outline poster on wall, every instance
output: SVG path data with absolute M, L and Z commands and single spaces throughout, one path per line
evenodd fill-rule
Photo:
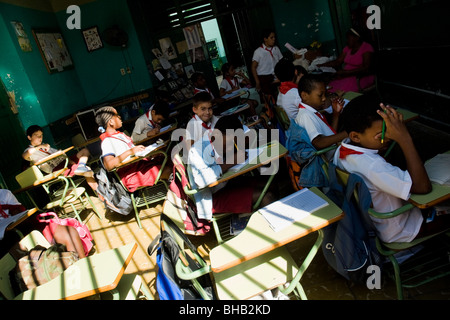
M 32 50 L 31 44 L 25 31 L 22 23 L 17 21 L 11 21 L 11 25 L 13 26 L 15 32 L 20 46 L 22 51 L 27 52 L 31 52 Z
M 103 43 L 100 37 L 100 35 L 96 26 L 85 29 L 81 31 L 87 48 L 88 52 L 90 52 L 103 48 Z
M 171 38 L 164 38 L 159 40 L 160 45 L 162 53 L 163 53 L 168 60 L 171 60 L 177 58 L 177 55 L 174 47 L 170 39 Z
M 188 49 L 191 50 L 200 47 L 204 44 L 205 44 L 205 38 L 200 24 L 197 24 L 183 28 L 183 31 Z
M 56 31 L 46 30 L 32 30 L 33 35 L 37 44 L 43 60 L 47 69 L 49 73 L 61 72 L 72 67 L 73 67 L 73 62 L 62 37 L 61 33 Z

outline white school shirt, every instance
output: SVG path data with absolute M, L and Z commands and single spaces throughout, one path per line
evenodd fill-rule
M 140 141 L 147 138 L 147 132 L 155 128 L 157 125 L 152 119 L 151 110 L 153 109 L 153 105 L 147 112 L 142 115 L 136 120 L 134 128 L 132 134 L 131 138 L 132 136 L 133 141 Z
M 364 154 L 349 155 L 344 159 L 339 158 L 340 146 L 336 152 L 333 161 L 336 166 L 351 173 L 355 173 L 361 176 L 365 182 L 371 194 L 373 207 L 374 210 L 381 213 L 393 211 L 403 206 L 410 196 L 410 191 L 412 184 L 412 180 L 409 172 L 392 165 L 379 155 L 377 150 L 368 149 L 348 144 L 351 139 L 345 138 L 341 145 L 347 148 L 361 152 Z M 419 208 L 415 207 L 409 211 L 392 218 L 381 219 L 370 216 L 378 233 L 382 241 L 387 242 L 410 242 L 415 238 L 419 231 L 423 221 L 423 217 Z
M 240 88 L 240 84 L 242 81 L 243 80 L 237 77 L 232 78 L 234 79 L 230 79 L 229 78 L 230 82 L 225 78 L 224 77 L 220 85 L 220 88 L 222 88 L 227 92 L 234 89 L 235 88 Z M 231 81 L 231 85 L 230 83 Z
M 33 164 L 50 155 L 54 153 L 60 151 L 51 147 L 50 147 L 48 151 L 44 151 L 43 149 L 37 149 L 30 155 L 31 161 Z M 47 162 L 46 162 L 39 166 L 40 167 L 38 168 L 47 173 L 52 173 L 53 169 L 57 166 L 66 159 L 63 157 L 58 157 L 56 158 L 51 160 Z M 30 145 L 24 152 L 29 151 L 27 150 L 35 148 L 34 146 Z
M 213 94 L 209 88 L 202 89 L 195 87 L 194 90 L 194 95 L 201 92 L 205 92 L 209 93 L 212 99 L 214 100 L 215 98 Z
M 102 157 L 109 155 L 111 155 L 115 157 L 119 156 L 126 151 L 134 147 L 135 146 L 131 138 L 125 134 L 121 132 L 117 131 L 116 133 L 110 135 L 106 135 L 106 136 L 102 141 L 101 145 L 102 153 Z M 123 161 L 131 157 L 131 155 L 124 160 Z
M 275 66 L 283 57 L 283 56 L 278 46 L 275 46 L 270 49 L 263 44 L 255 50 L 253 55 L 252 60 L 258 62 L 258 67 L 257 65 L 256 71 L 258 75 L 270 75 L 274 74 L 274 70 Z
M 295 120 L 297 116 L 299 109 L 299 105 L 302 101 L 297 88 L 293 88 L 284 94 L 283 95 L 280 91 L 277 98 L 277 105 L 283 108 L 289 118 Z
M 202 125 L 205 123 L 196 115 L 194 115 L 190 120 L 187 125 L 186 128 L 186 139 L 189 140 L 193 140 L 194 142 L 202 138 L 205 133 L 209 133 L 209 137 L 212 133 L 212 131 L 219 118 L 213 115 L 213 116 L 208 124 Z

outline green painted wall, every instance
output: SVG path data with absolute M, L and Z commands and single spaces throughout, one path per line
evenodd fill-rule
M 318 40 L 325 46 L 325 50 L 329 50 L 335 48 L 335 36 L 328 3 L 328 0 L 292 0 L 288 1 L 280 0 L 270 0 L 277 36 L 277 41 L 282 51 L 286 51 L 285 44 L 287 42 L 299 49 L 310 45 L 313 41 Z

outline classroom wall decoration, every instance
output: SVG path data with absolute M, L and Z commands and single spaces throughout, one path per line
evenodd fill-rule
M 98 27 L 96 26 L 92 26 L 94 27 L 87 28 L 81 31 L 87 48 L 88 52 L 90 52 L 103 48 L 103 43 L 101 39 L 100 35 L 98 31 Z
M 32 50 L 31 44 L 25 31 L 22 23 L 17 21 L 11 21 L 11 25 L 12 25 L 16 34 L 18 41 L 22 51 L 27 52 L 31 52 Z
M 62 37 L 61 33 L 57 31 L 47 30 L 37 30 L 33 29 L 32 32 L 38 47 L 47 70 L 50 74 L 63 71 L 69 69 L 73 67 L 73 62 Z

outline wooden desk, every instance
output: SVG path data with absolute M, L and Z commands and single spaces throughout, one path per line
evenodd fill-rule
M 38 166 L 50 160 L 57 158 L 57 157 L 65 155 L 66 153 L 74 148 L 74 146 L 72 146 L 63 150 L 60 150 L 40 160 L 33 164 L 34 165 Z
M 249 104 L 245 104 L 243 105 L 239 105 L 235 107 L 233 107 L 227 110 L 223 111 L 220 115 L 221 116 L 232 115 L 237 114 L 246 110 L 249 109 L 250 105 Z
M 164 153 L 163 150 L 167 146 L 170 141 L 171 140 L 165 140 L 164 143 L 153 150 L 145 157 L 142 157 L 133 155 L 129 157 L 120 163 L 114 170 L 116 170 L 128 165 L 134 162 L 139 161 L 144 158 L 148 158 L 150 156 L 154 154 L 160 153 Z
M 137 243 L 132 243 L 121 247 L 87 257 L 79 260 L 73 265 L 66 269 L 63 274 L 40 286 L 26 291 L 15 298 L 15 300 L 57 300 L 61 299 L 72 300 L 84 298 L 99 293 L 110 291 L 116 288 L 137 248 Z
M 264 217 L 258 212 L 253 213 L 245 229 L 236 237 L 212 249 L 210 253 L 211 269 L 216 280 L 216 285 L 219 296 L 229 299 L 235 299 L 246 298 L 272 288 L 285 282 L 290 281 L 289 287 L 281 290 L 284 294 L 289 294 L 296 288 L 302 299 L 308 299 L 300 283 L 302 277 L 320 248 L 323 240 L 323 233 L 321 229 L 341 219 L 344 215 L 343 211 L 338 207 L 317 188 L 311 188 L 310 190 L 326 200 L 329 205 L 296 222 L 279 232 L 275 232 Z M 295 263 L 284 246 L 315 231 L 318 231 L 317 239 L 299 268 L 294 267 Z M 242 283 L 247 282 L 243 288 L 237 288 L 235 283 L 238 279 Z M 265 269 L 264 273 L 259 274 L 259 269 Z
M 148 137 L 140 141 L 136 142 L 133 143 L 136 145 L 144 145 L 147 143 L 159 138 L 159 137 L 163 136 L 172 132 L 177 128 L 177 124 L 175 123 L 176 124 L 172 124 L 171 127 L 162 132 L 160 132 L 150 137 Z

